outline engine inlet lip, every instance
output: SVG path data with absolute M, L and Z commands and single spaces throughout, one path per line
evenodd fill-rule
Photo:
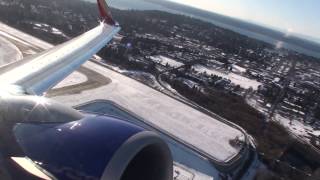
M 168 178 L 165 178 L 169 180 L 173 179 L 173 161 L 172 157 L 171 152 L 167 144 L 156 134 L 152 132 L 148 131 L 143 131 L 136 134 L 131 137 L 118 149 L 109 162 L 102 175 L 101 180 L 120 180 L 127 167 L 130 163 L 137 155 L 140 152 L 145 148 L 149 146 L 156 145 L 162 149 L 162 153 L 164 153 L 165 159 L 162 160 L 167 163 L 168 167 L 167 171 L 165 175 Z

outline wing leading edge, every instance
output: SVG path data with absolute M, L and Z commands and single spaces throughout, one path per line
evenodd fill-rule
M 109 12 L 108 13 L 106 4 L 101 5 L 102 1 L 98 0 L 98 2 L 100 13 L 104 13 L 106 16 L 101 18 L 104 20 L 98 26 L 76 38 L 51 49 L 41 55 L 37 56 L 25 63 L 19 63 L 19 65 L 0 75 L 0 86 L 7 87 L 14 85 L 19 87 L 29 94 L 41 95 L 48 90 L 57 84 L 66 77 L 81 66 L 85 62 L 89 59 L 108 43 L 120 31 L 120 27 L 114 23 L 111 17 Z

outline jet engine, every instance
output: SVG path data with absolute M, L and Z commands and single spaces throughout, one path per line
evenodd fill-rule
M 8 161 L 15 157 L 25 157 L 31 160 L 34 165 L 49 177 L 53 179 L 84 179 L 129 180 L 165 180 L 172 179 L 173 173 L 173 163 L 170 151 L 167 145 L 159 136 L 154 133 L 137 126 L 113 117 L 88 115 L 88 117 L 71 108 L 67 107 L 52 100 L 43 97 L 25 96 L 5 96 L 0 98 L 0 140 L 1 148 L 0 152 Z M 10 175 L 15 179 L 28 177 L 15 172 L 9 167 Z M 22 164 L 18 164 L 20 169 L 29 170 Z

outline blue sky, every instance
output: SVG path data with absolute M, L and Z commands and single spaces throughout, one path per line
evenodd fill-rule
M 270 27 L 287 32 L 289 34 L 297 34 L 302 35 L 311 36 L 313 40 L 320 42 L 320 0 L 169 0 L 176 2 L 192 6 L 225 15 L 241 19 Z

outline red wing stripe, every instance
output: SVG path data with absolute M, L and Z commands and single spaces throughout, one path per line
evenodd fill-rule
M 110 25 L 114 25 L 116 24 L 114 20 L 113 19 L 108 7 L 107 2 L 106 4 L 105 0 L 97 0 L 97 2 L 100 14 L 101 17 L 104 22 Z

